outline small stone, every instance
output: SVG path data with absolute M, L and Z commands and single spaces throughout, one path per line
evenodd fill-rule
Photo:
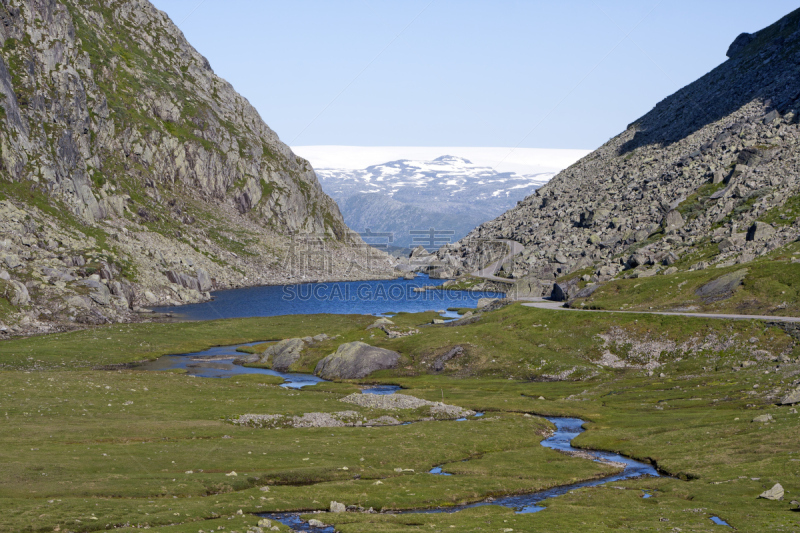
M 315 528 L 321 528 L 326 527 L 326 524 L 319 520 L 315 519 L 311 519 L 307 522 L 309 526 Z
M 366 329 L 368 330 L 381 327 L 384 326 L 394 325 L 394 321 L 393 323 L 390 319 L 384 317 L 380 317 L 382 318 L 379 318 L 369 326 Z
M 342 503 L 337 502 L 335 501 L 331 501 L 330 506 L 330 512 L 333 513 L 342 513 L 346 512 L 346 506 Z
M 767 423 L 773 420 L 773 418 L 771 414 L 763 414 L 765 415 L 760 415 L 755 417 L 752 421 L 756 423 Z
M 229 472 L 231 473 L 224 474 L 229 477 L 235 477 L 239 475 L 234 471 Z

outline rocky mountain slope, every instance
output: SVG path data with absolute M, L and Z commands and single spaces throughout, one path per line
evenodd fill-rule
M 191 47 L 175 24 L 145 0 L 3 0 L 0 7 L 0 291 L 6 297 L 0 300 L 0 331 L 45 330 L 55 324 L 92 323 L 131 319 L 138 306 L 202 300 L 213 289 L 314 278 L 325 279 L 375 276 L 387 270 L 386 258 L 363 259 L 363 241 L 351 237 L 335 203 L 322 190 L 309 163 L 295 155 L 262 120 L 255 109 L 224 80 L 215 75 L 207 60 Z M 324 246 L 325 258 L 317 264 L 308 262 Z
M 324 190 L 339 203 L 346 223 L 355 231 L 392 232 L 394 246 L 409 247 L 421 244 L 433 250 L 434 245 L 426 241 L 424 236 L 413 236 L 410 231 L 435 229 L 452 233 L 447 236 L 454 242 L 482 223 L 504 212 L 547 182 L 554 174 L 521 175 L 509 172 L 500 173 L 489 167 L 478 166 L 464 158 L 444 155 L 431 161 L 399 160 L 371 166 L 361 170 L 317 169 L 317 175 Z
M 520 295 L 550 295 L 555 280 L 562 281 L 563 297 L 570 298 L 579 287 L 575 282 L 594 284 L 618 277 L 642 277 L 745 264 L 797 239 L 800 226 L 800 49 L 800 9 L 755 34 L 741 34 L 728 49 L 728 60 L 706 75 L 667 98 L 613 139 L 558 175 L 515 208 L 473 230 L 462 242 L 439 250 L 440 260 L 461 264 L 461 272 L 471 272 L 479 261 L 486 241 L 503 238 L 523 243 L 526 250 L 503 266 L 501 275 L 515 281 Z

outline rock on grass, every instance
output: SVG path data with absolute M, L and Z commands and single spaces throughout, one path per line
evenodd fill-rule
M 396 368 L 400 355 L 396 352 L 371 346 L 362 342 L 352 342 L 340 345 L 335 353 L 329 355 L 320 361 L 315 368 L 314 374 L 325 379 L 357 379 L 365 377 L 378 370 Z

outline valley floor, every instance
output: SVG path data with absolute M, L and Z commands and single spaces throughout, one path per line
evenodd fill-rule
M 328 510 L 331 500 L 384 512 L 311 515 L 343 532 L 442 531 L 722 531 L 710 518 L 718 516 L 740 531 L 794 531 L 800 520 L 790 501 L 800 498 L 799 414 L 779 400 L 797 386 L 800 350 L 792 331 L 761 321 L 618 313 L 566 313 L 514 304 L 484 314 L 470 324 L 427 326 L 436 313 L 402 314 L 392 318 L 398 328 L 418 327 L 420 333 L 394 339 L 370 326 L 374 316 L 311 315 L 170 324 L 125 324 L 0 343 L 0 508 L 0 531 L 89 531 L 151 529 L 179 532 L 256 530 L 260 512 Z M 341 343 L 358 340 L 401 353 L 398 369 L 378 372 L 362 382 L 400 384 L 405 394 L 487 413 L 467 423 L 431 420 L 403 426 L 260 429 L 232 423 L 240 415 L 356 412 L 360 420 L 389 415 L 403 421 L 427 418 L 426 408 L 386 411 L 338 401 L 359 389 L 354 382 L 324 383 L 298 391 L 279 387 L 279 378 L 253 375 L 224 379 L 195 378 L 181 373 L 140 371 L 130 363 L 217 346 L 321 334 L 341 336 L 309 347 L 291 370 L 306 373 Z M 391 514 L 387 511 L 452 505 L 590 479 L 614 471 L 613 467 L 546 449 L 538 443 L 552 431 L 550 422 L 533 415 L 574 416 L 588 421 L 575 446 L 613 451 L 657 465 L 664 477 L 629 480 L 578 490 L 545 502 L 546 510 L 525 516 L 493 505 L 449 514 Z M 436 373 L 432 363 L 457 345 L 464 350 Z M 785 490 L 784 500 L 773 501 L 757 497 L 778 482 Z M 454 476 L 427 474 L 436 465 Z

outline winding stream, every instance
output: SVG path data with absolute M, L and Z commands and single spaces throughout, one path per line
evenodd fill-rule
M 594 456 L 596 461 L 621 463 L 626 465 L 621 472 L 598 479 L 560 486 L 528 494 L 509 496 L 453 507 L 400 511 L 393 514 L 432 513 L 451 513 L 470 508 L 488 505 L 497 505 L 513 509 L 518 513 L 533 513 L 546 509 L 538 504 L 545 500 L 566 494 L 577 489 L 596 486 L 622 480 L 647 476 L 658 477 L 659 473 L 653 466 L 610 452 L 583 450 L 572 447 L 571 442 L 575 437 L 584 431 L 582 419 L 558 417 L 544 417 L 556 426 L 554 434 L 540 443 L 544 446 L 559 451 L 589 453 Z M 320 533 L 334 533 L 334 527 L 314 528 L 300 518 L 300 513 L 286 512 L 288 513 L 271 513 L 259 515 L 282 523 L 297 531 L 304 531 Z M 452 475 L 442 471 L 441 467 L 436 467 L 428 473 L 432 475 Z M 318 517 L 324 521 L 325 514 Z
M 240 345 L 216 347 L 200 352 L 162 356 L 155 360 L 140 364 L 136 368 L 137 370 L 164 371 L 177 369 L 186 371 L 189 376 L 210 378 L 230 378 L 238 375 L 259 374 L 281 377 L 285 380 L 281 387 L 296 389 L 316 384 L 325 380 L 311 374 L 299 373 L 285 373 L 267 369 L 246 367 L 241 365 L 234 364 L 235 360 L 247 354 L 237 352 L 237 348 L 262 344 L 263 341 Z
M 556 430 L 552 436 L 542 441 L 541 445 L 561 452 L 590 454 L 595 461 L 619 463 L 624 465 L 624 469 L 616 474 L 597 479 L 560 486 L 527 494 L 508 496 L 453 507 L 401 511 L 394 514 L 429 513 L 451 513 L 470 508 L 488 505 L 497 505 L 513 509 L 518 513 L 533 513 L 546 509 L 538 504 L 545 500 L 559 496 L 584 487 L 591 487 L 622 480 L 647 476 L 658 477 L 659 473 L 653 466 L 610 452 L 577 449 L 571 445 L 571 441 L 584 431 L 582 419 L 561 417 L 544 417 L 556 426 Z M 259 342 L 243 345 L 216 347 L 200 352 L 166 356 L 137 367 L 143 370 L 157 370 L 184 369 L 191 375 L 210 378 L 222 378 L 245 374 L 264 374 L 282 377 L 287 381 L 281 385 L 290 388 L 300 388 L 313 385 L 325 380 L 309 374 L 283 373 L 270 370 L 246 367 L 234 364 L 234 360 L 242 355 L 236 349 L 243 346 L 251 346 Z M 300 518 L 300 512 L 268 513 L 260 516 L 280 522 L 298 531 L 312 531 L 318 533 L 334 533 L 334 527 L 314 528 Z M 363 389 L 362 393 L 389 395 L 401 389 L 395 385 L 376 385 Z M 428 471 L 429 475 L 451 475 L 438 466 Z M 646 492 L 643 497 L 651 496 Z M 457 419 L 464 422 L 468 419 Z

